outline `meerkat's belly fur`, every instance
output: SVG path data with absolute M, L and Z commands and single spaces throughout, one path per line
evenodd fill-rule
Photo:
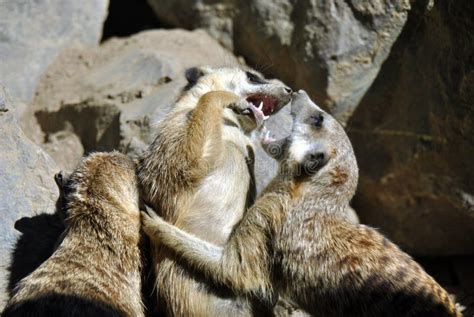
M 196 190 L 186 195 L 186 208 L 175 219 L 175 225 L 208 241 L 217 245 L 224 245 L 235 224 L 240 220 L 245 209 L 246 199 L 250 177 L 247 164 L 245 160 L 247 148 L 242 145 L 251 146 L 250 140 L 243 136 L 239 136 L 239 142 L 235 143 L 235 131 L 231 131 L 234 140 L 225 137 L 227 130 L 237 128 L 229 127 L 224 127 L 223 132 L 224 145 L 220 164 L 201 180 Z M 216 289 L 203 283 L 203 280 L 176 263 L 176 258 L 158 248 L 155 249 L 153 257 L 156 264 L 156 273 L 159 302 L 167 308 L 168 313 L 177 316 L 187 316 L 191 313 L 195 316 L 222 316 L 227 315 L 246 316 L 252 309 L 245 299 L 239 299 L 229 295 L 218 294 Z
M 66 197 L 66 229 L 56 251 L 34 271 L 17 284 L 2 316 L 125 316 L 135 317 L 144 316 L 141 291 L 140 214 L 139 207 L 138 184 L 135 173 L 135 164 L 123 154 L 114 153 L 95 153 L 84 160 L 75 172 L 71 174 L 66 183 L 68 193 Z
M 225 140 L 222 164 L 212 171 L 204 178 L 190 201 L 190 207 L 184 212 L 179 215 L 175 224 L 188 232 L 192 232 L 201 238 L 218 245 L 223 245 L 226 241 L 234 226 L 241 218 L 245 208 L 248 186 L 242 186 L 242 183 L 247 185 L 251 181 L 246 160 L 246 156 L 247 146 L 251 146 L 249 139 L 241 141 L 247 141 L 246 146 L 240 146 L 234 142 Z

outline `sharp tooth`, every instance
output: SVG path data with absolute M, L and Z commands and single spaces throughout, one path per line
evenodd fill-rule
M 263 101 L 261 101 L 258 107 L 258 108 L 261 112 L 263 109 Z
M 263 115 L 263 120 L 267 120 L 270 116 L 267 116 Z

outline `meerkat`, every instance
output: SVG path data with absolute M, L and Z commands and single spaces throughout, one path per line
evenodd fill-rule
M 255 71 L 232 67 L 213 68 L 207 67 L 196 67 L 187 70 L 185 75 L 188 83 L 173 109 L 159 124 L 156 138 L 139 160 L 138 174 L 144 201 L 157 210 L 167 220 L 186 231 L 190 232 L 211 243 L 222 246 L 226 242 L 233 227 L 241 218 L 246 207 L 253 203 L 256 192 L 253 174 L 254 148 L 249 134 L 268 116 L 278 111 L 291 100 L 291 89 L 277 80 L 267 80 Z M 184 269 L 179 260 L 156 243 L 151 245 L 153 266 L 156 277 L 158 308 L 171 316 L 205 316 L 250 315 L 252 308 L 245 298 L 237 299 L 226 290 L 210 286 L 198 276 Z
M 133 317 L 145 315 L 141 297 L 141 271 L 139 194 L 134 162 L 124 155 L 117 152 L 110 153 L 95 153 L 86 158 L 68 178 L 55 177 L 60 189 L 60 199 L 57 208 L 62 208 L 65 215 L 65 230 L 56 249 L 51 256 L 35 270 L 24 278 L 15 286 L 2 316 L 128 316 Z
M 350 141 L 340 124 L 311 101 L 305 92 L 301 91 L 293 96 L 291 110 L 294 120 L 291 136 L 277 141 L 267 137 L 263 140 L 266 150 L 280 161 L 280 172 L 273 180 L 235 228 L 224 247 L 209 243 L 166 222 L 150 210 L 151 217 L 143 214 L 144 229 L 151 239 L 158 241 L 172 250 L 192 269 L 201 273 L 212 282 L 230 287 L 237 294 L 255 296 L 267 301 L 273 301 L 278 296 L 294 307 L 298 307 L 314 316 L 461 316 L 449 294 L 409 256 L 375 230 L 367 226 L 350 223 L 344 216 L 345 208 L 355 193 L 358 179 L 358 167 Z

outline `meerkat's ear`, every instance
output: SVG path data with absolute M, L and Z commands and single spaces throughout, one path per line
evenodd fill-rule
M 59 195 L 58 199 L 56 203 L 56 212 L 60 219 L 63 223 L 67 216 L 66 213 L 66 195 L 68 190 L 67 185 L 67 180 L 69 176 L 68 173 L 64 172 L 65 171 L 60 171 L 60 172 L 54 175 L 54 179 L 59 191 Z
M 60 193 L 61 194 L 62 194 L 64 185 L 65 185 L 64 173 L 63 171 L 59 171 L 61 172 L 55 174 L 54 177 L 54 179 Z
M 192 67 L 185 70 L 185 76 L 189 84 L 192 85 L 196 84 L 200 77 L 201 77 L 207 74 L 208 72 L 208 70 L 204 67 Z
M 60 197 L 64 197 L 67 189 L 67 181 L 70 175 L 70 173 L 62 171 L 59 171 L 61 172 L 55 174 L 54 177 L 55 182 L 58 188 L 60 195 Z

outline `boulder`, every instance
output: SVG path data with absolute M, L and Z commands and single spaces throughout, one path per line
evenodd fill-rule
M 39 144 L 66 169 L 69 162 L 77 163 L 82 156 L 92 151 L 109 150 L 115 149 L 134 155 L 140 154 L 151 141 L 153 134 L 152 125 L 158 121 L 167 113 L 185 84 L 184 72 L 186 68 L 198 65 L 214 65 L 237 64 L 237 60 L 208 35 L 204 31 L 158 30 L 143 32 L 129 38 L 120 39 L 114 38 L 95 48 L 65 50 L 48 69 L 40 82 L 32 105 L 25 113 L 22 119 L 22 123 L 27 134 Z
M 251 65 L 277 77 L 296 88 L 307 90 L 318 103 L 330 110 L 341 121 L 345 123 L 375 78 L 391 47 L 405 24 L 410 6 L 410 0 L 383 1 L 379 0 L 362 1 L 358 0 L 302 1 L 280 0 L 275 1 L 261 0 L 254 1 L 220 0 L 201 1 L 173 0 L 148 0 L 159 19 L 168 24 L 190 29 L 199 27 L 205 29 L 214 37 L 229 48 L 244 56 Z
M 4 88 L 0 86 L 0 144 L 0 254 L 0 311 L 2 310 L 7 298 L 8 269 L 11 259 L 11 253 L 16 240 L 19 236 L 19 232 L 15 230 L 14 225 L 15 221 L 23 217 L 32 216 L 42 213 L 53 213 L 58 193 L 52 176 L 58 171 L 55 163 L 42 149 L 27 138 L 22 131 L 14 113 L 15 109 L 6 94 Z
M 103 23 L 107 13 L 108 0 L 77 1 L 71 0 L 41 0 L 37 1 L 21 0 L 2 1 L 0 7 L 0 82 L 8 88 L 13 98 L 26 102 L 31 101 L 38 81 L 44 71 L 62 49 L 75 45 L 93 45 L 98 43 L 101 37 Z
M 407 24 L 373 84 L 354 113 L 348 125 L 349 134 L 354 146 L 360 167 L 360 182 L 354 205 L 362 221 L 378 228 L 406 250 L 415 255 L 457 255 L 474 253 L 474 170 L 472 164 L 474 156 L 474 21 L 474 2 L 467 0 L 453 2 L 437 2 L 430 10 L 419 4 L 411 11 Z

